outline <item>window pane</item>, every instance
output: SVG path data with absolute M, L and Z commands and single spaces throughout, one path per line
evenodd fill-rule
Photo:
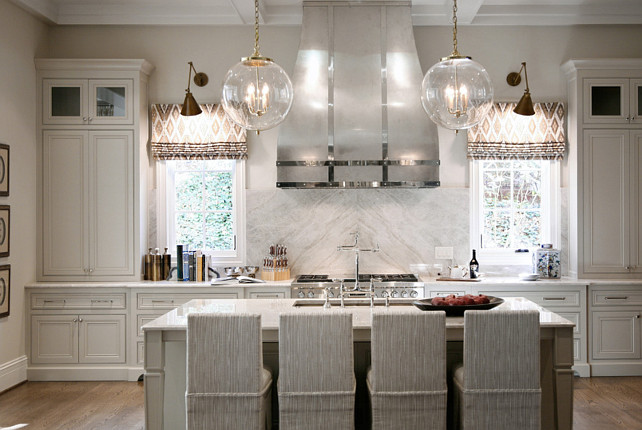
M 204 161 L 202 160 L 176 160 L 172 161 L 175 165 L 175 171 L 196 170 L 202 170 Z
M 491 169 L 494 170 L 501 170 L 510 169 L 511 167 L 511 161 L 489 160 L 487 161 L 482 161 L 482 169 L 487 170 Z
M 177 211 L 188 210 L 196 211 L 197 210 L 202 210 L 203 204 L 203 184 L 201 172 L 177 172 L 175 175 L 176 209 Z
M 494 208 L 507 207 L 510 205 L 511 195 L 511 184 L 510 182 L 511 174 L 510 170 L 499 170 L 495 171 L 488 171 L 483 173 L 483 186 L 484 190 L 483 201 L 483 206 L 489 208 Z
M 206 249 L 221 251 L 227 250 L 231 250 L 234 248 L 233 239 L 234 233 L 232 216 L 230 212 L 211 213 L 211 212 L 206 215 Z
M 483 229 L 483 248 L 506 248 L 510 246 L 510 229 L 511 223 L 509 211 L 492 211 L 485 211 L 483 215 L 484 228 Z
M 512 245 L 516 248 L 523 248 L 536 247 L 540 244 L 541 221 L 541 215 L 539 211 L 519 211 L 515 213 L 514 222 L 514 227 L 515 243 Z
M 183 212 L 179 212 L 176 215 L 175 229 L 176 227 L 176 244 L 188 244 L 190 249 L 202 249 L 204 244 L 203 237 L 203 213 Z
M 211 173 L 205 173 L 205 210 L 209 211 L 218 210 L 232 210 L 233 199 L 232 190 L 232 172 L 213 172 Z
M 514 203 L 517 208 L 523 209 L 540 208 L 541 206 L 541 181 L 542 177 L 541 170 L 524 170 L 522 171 L 516 171 L 514 177 Z

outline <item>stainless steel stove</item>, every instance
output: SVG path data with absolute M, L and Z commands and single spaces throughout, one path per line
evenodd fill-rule
M 379 298 L 424 298 L 424 284 L 413 274 L 359 274 L 359 283 L 362 289 L 369 289 L 370 279 L 373 279 L 375 296 Z M 354 276 L 350 277 L 342 277 L 332 278 L 327 275 L 299 275 L 292 284 L 292 297 L 297 298 L 317 298 L 324 297 L 324 290 L 329 287 L 329 297 L 337 297 L 340 290 L 340 283 L 342 279 L 346 287 L 350 289 L 354 286 L 355 280 Z

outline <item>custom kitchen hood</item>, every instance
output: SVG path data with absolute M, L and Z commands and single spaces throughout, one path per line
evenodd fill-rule
M 439 187 L 439 154 L 437 128 L 424 111 L 420 99 L 422 75 L 415 44 L 410 11 L 411 3 L 406 1 L 323 2 L 309 1 L 303 3 L 303 18 L 300 44 L 293 76 L 295 97 L 291 111 L 280 128 L 277 151 L 277 188 L 328 188 Z

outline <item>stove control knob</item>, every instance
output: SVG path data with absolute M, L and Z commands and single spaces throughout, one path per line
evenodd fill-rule
M 410 293 L 410 295 L 413 299 L 414 298 L 418 297 L 418 292 L 416 290 L 412 290 Z
M 383 298 L 385 298 L 389 297 L 389 295 L 388 291 L 384 290 L 381 294 L 382 299 Z
M 303 291 L 299 291 L 298 294 L 297 294 L 299 298 L 305 298 L 305 293 Z
M 314 298 L 315 296 L 314 292 L 310 291 L 309 291 L 307 295 L 310 298 Z
M 394 290 L 391 293 L 391 297 L 394 298 L 400 297 L 399 296 L 399 295 L 398 291 Z
M 401 297 L 406 298 L 409 296 L 408 292 L 405 290 L 404 289 L 401 293 Z

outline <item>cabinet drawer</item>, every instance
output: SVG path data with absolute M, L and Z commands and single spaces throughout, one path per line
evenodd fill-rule
M 277 291 L 279 292 L 250 292 L 249 294 L 249 298 L 252 299 L 266 299 L 285 298 L 285 292 L 281 291 Z
M 126 309 L 126 300 L 125 293 L 113 294 L 105 295 L 107 294 L 58 294 L 36 293 L 31 296 L 31 309 Z
M 427 296 L 428 298 L 441 297 L 445 297 L 452 294 L 457 296 L 465 295 L 467 291 L 459 290 L 452 290 L 448 291 L 440 290 L 432 290 L 428 292 Z
M 630 290 L 626 291 L 618 291 L 596 290 L 592 292 L 592 303 L 594 306 L 615 305 L 642 305 L 642 291 L 634 291 Z
M 499 297 L 523 297 L 534 302 L 543 307 L 561 307 L 580 306 L 580 292 L 576 291 L 567 292 L 561 291 L 546 291 L 536 292 L 530 291 L 526 292 L 514 291 L 479 291 L 484 294 Z
M 238 293 L 234 292 L 228 293 L 198 294 L 137 294 L 137 305 L 138 309 L 173 309 L 193 299 L 238 299 Z

